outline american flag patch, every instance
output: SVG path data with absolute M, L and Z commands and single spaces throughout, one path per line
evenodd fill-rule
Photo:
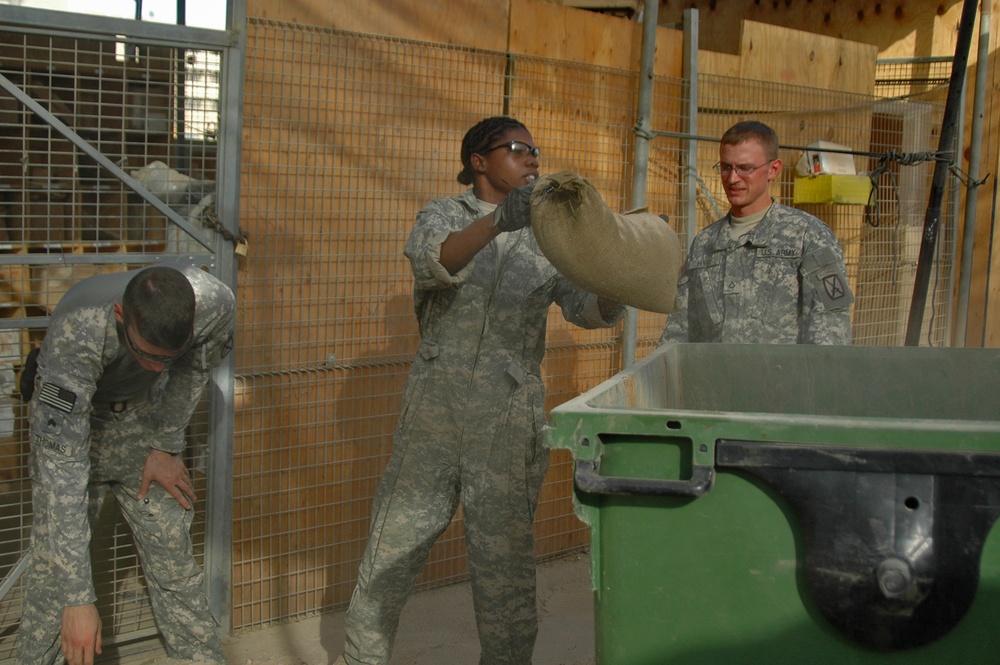
M 65 413 L 71 413 L 75 404 L 76 398 L 76 394 L 52 383 L 43 383 L 39 393 L 39 401 Z

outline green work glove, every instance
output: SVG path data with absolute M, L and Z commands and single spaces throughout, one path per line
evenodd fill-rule
M 494 212 L 494 225 L 502 231 L 509 232 L 521 229 L 530 224 L 530 197 L 536 183 L 531 183 L 511 190 L 497 206 Z

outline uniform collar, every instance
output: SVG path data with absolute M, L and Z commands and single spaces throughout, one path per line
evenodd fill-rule
M 474 189 L 470 187 L 455 197 L 458 202 L 477 218 L 479 217 L 479 207 L 478 200 L 475 194 Z
M 775 211 L 781 204 L 775 199 L 763 217 L 753 229 L 748 233 L 746 243 L 753 247 L 768 247 L 778 229 Z M 731 247 L 733 242 L 729 237 L 729 231 L 728 227 L 731 213 L 727 213 L 723 223 L 718 225 L 714 242 L 714 251 L 723 251 Z

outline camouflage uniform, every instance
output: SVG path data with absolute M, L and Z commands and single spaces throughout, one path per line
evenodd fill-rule
M 232 347 L 234 323 L 234 295 L 228 287 L 198 267 L 177 265 L 192 283 L 197 301 L 192 347 L 161 374 L 142 369 L 131 354 L 112 310 L 135 271 L 100 275 L 83 280 L 68 291 L 55 309 L 38 360 L 38 376 L 29 414 L 33 517 L 29 566 L 25 574 L 25 598 L 20 628 L 17 662 L 22 665 L 44 665 L 58 660 L 63 607 L 96 602 L 91 570 L 89 512 L 92 520 L 108 489 L 114 494 L 133 534 L 147 584 L 154 616 L 170 656 L 225 663 L 220 639 L 204 593 L 202 572 L 194 559 L 189 530 L 194 515 L 154 482 L 144 502 L 136 501 L 145 461 L 152 448 L 176 454 L 184 450 L 184 432 L 212 369 Z
M 846 276 L 843 254 L 836 237 L 825 223 L 803 211 L 775 203 L 756 227 L 739 241 L 730 239 L 727 215 L 705 229 L 694 239 L 678 289 L 679 310 L 669 317 L 660 341 L 700 342 L 806 344 L 849 344 L 851 340 L 849 307 L 854 300 Z
M 549 456 L 539 437 L 545 421 L 545 393 L 539 369 L 545 346 L 546 317 L 551 303 L 558 303 L 566 320 L 586 328 L 611 326 L 620 319 L 624 309 L 609 322 L 601 319 L 596 297 L 575 287 L 544 258 L 529 227 L 509 234 L 501 257 L 494 241 L 452 277 L 440 262 L 440 248 L 450 233 L 466 226 L 480 216 L 475 194 L 470 189 L 457 197 L 431 200 L 420 213 L 404 249 L 415 274 L 414 302 L 422 339 L 405 390 L 390 460 L 375 497 L 371 530 L 346 621 L 345 659 L 349 664 L 385 664 L 389 660 L 401 610 L 436 538 L 446 529 L 461 500 L 471 571 L 474 603 L 482 652 L 480 663 L 487 665 L 523 665 L 530 663 L 537 630 L 533 519 Z

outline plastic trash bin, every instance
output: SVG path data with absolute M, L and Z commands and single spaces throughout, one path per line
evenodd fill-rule
M 591 530 L 592 582 L 595 594 L 597 664 L 601 665 L 869 663 L 1000 663 L 1000 536 L 991 528 L 1000 511 L 1000 349 L 967 349 L 697 344 L 667 344 L 603 384 L 554 409 L 546 432 L 550 446 L 570 449 L 575 461 L 575 507 Z

